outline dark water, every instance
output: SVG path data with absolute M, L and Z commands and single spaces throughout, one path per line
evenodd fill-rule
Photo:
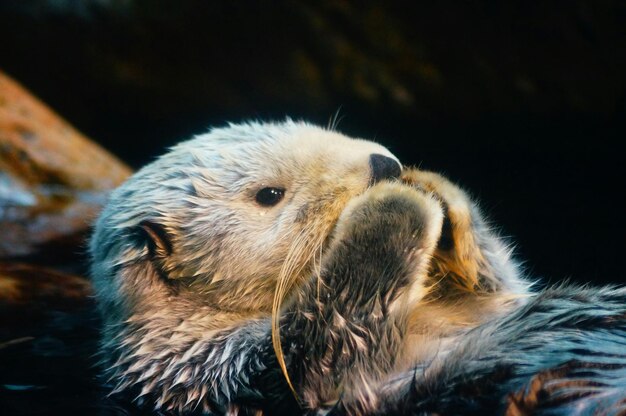
M 28 258 L 23 258 L 18 262 L 0 262 L 0 281 L 3 285 L 0 300 L 0 415 L 57 415 L 124 414 L 129 411 L 134 412 L 132 406 L 120 406 L 107 398 L 97 376 L 96 355 L 100 325 L 88 281 L 80 276 L 86 275 L 86 260 L 82 254 L 58 256 L 55 263 L 47 256 L 34 256 L 27 265 Z M 67 247 L 68 252 L 81 253 L 85 252 L 76 247 Z
M 87 301 L 76 304 L 45 305 L 45 309 L 35 304 L 0 308 L 0 338 L 4 341 L 0 346 L 0 402 L 2 406 L 0 413 L 8 415 L 92 414 L 100 403 L 92 357 L 95 351 L 98 327 L 91 302 Z
M 106 396 L 106 390 L 101 386 L 96 364 L 96 353 L 99 323 L 91 300 L 57 306 L 47 305 L 45 312 L 33 305 L 0 309 L 0 338 L 7 341 L 0 345 L 0 415 L 131 415 L 154 414 L 137 409 L 130 403 L 114 401 Z

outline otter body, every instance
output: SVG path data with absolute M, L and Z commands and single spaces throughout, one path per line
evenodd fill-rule
M 302 123 L 289 121 L 275 124 L 250 123 L 217 129 L 184 143 L 140 171 L 114 193 L 96 225 L 91 244 L 93 281 L 103 320 L 101 352 L 103 371 L 112 394 L 156 410 L 204 414 L 242 413 L 289 414 L 312 412 L 343 414 L 429 413 L 460 413 L 459 404 L 470 403 L 465 409 L 478 412 L 488 409 L 541 409 L 546 396 L 533 402 L 524 387 L 538 371 L 569 380 L 595 355 L 586 353 L 604 342 L 613 349 L 594 371 L 615 377 L 611 387 L 625 386 L 623 366 L 625 291 L 564 288 L 533 295 L 505 244 L 487 227 L 476 207 L 461 190 L 437 174 L 402 168 L 396 157 L 380 145 Z M 544 336 L 556 340 L 560 353 L 548 353 L 549 344 L 538 341 Z M 590 335 L 574 336 L 583 322 Z M 588 392 L 600 377 L 595 375 L 584 391 Z

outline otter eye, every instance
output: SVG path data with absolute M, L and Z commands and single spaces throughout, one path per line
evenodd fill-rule
M 285 190 L 281 188 L 268 187 L 262 189 L 258 191 L 255 197 L 256 201 L 261 205 L 266 206 L 272 206 L 277 204 L 283 199 Z

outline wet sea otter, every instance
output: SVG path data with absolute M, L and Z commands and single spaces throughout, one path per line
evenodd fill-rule
M 151 409 L 184 413 L 239 413 L 292 414 L 310 412 L 345 414 L 404 413 L 408 414 L 535 410 L 568 393 L 571 397 L 559 406 L 593 404 L 594 392 L 602 382 L 610 396 L 610 388 L 624 386 L 625 342 L 626 291 L 619 289 L 587 290 L 563 287 L 532 295 L 506 245 L 486 226 L 474 204 L 458 188 L 437 174 L 403 168 L 385 147 L 300 122 L 249 123 L 214 129 L 178 146 L 137 173 L 114 193 L 97 223 L 91 243 L 93 281 L 103 321 L 101 354 L 104 373 L 113 393 Z M 536 397 L 524 385 L 541 370 L 545 380 L 557 381 L 556 388 Z M 612 376 L 613 385 L 595 374 L 588 383 L 569 383 L 582 370 Z M 612 358 L 600 359 L 593 347 L 602 342 Z M 572 396 L 574 386 L 583 393 Z

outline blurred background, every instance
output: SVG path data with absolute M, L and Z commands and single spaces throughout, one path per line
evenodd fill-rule
M 276 1 L 42 0 L 1 1 L 0 6 L 0 67 L 82 131 L 135 168 L 147 163 L 171 144 L 231 120 L 300 118 L 324 125 L 338 112 L 340 132 L 384 142 L 405 164 L 415 164 L 447 174 L 474 194 L 504 235 L 511 236 L 531 273 L 553 279 L 570 277 L 582 281 L 626 281 L 618 266 L 624 252 L 625 153 L 622 148 L 626 132 L 626 1 L 569 0 L 552 2 L 498 1 L 376 2 L 321 1 L 311 2 Z
M 626 3 L 622 1 L 569 0 L 550 2 L 506 1 L 371 2 L 325 1 L 310 2 L 272 1 L 47 0 L 1 1 L 0 7 L 0 67 L 82 131 L 135 168 L 147 163 L 171 144 L 226 121 L 283 119 L 286 115 L 325 125 L 338 112 L 340 132 L 381 141 L 406 163 L 443 172 L 475 194 L 496 225 L 516 242 L 518 253 L 532 273 L 554 279 L 570 277 L 582 281 L 625 281 L 618 265 L 624 253 L 624 226 L 625 176 L 623 142 L 626 137 Z
M 587 283 L 626 283 L 622 263 L 626 250 L 624 140 L 626 136 L 626 2 L 621 0 L 499 1 L 492 0 L 419 2 L 294 1 L 28 0 L 0 0 L 0 70 L 19 82 L 85 134 L 135 169 L 144 165 L 173 144 L 216 125 L 250 119 L 281 120 L 288 116 L 326 125 L 334 117 L 339 118 L 338 131 L 378 141 L 389 147 L 403 162 L 444 173 L 476 197 L 496 228 L 515 243 L 517 254 L 531 275 L 553 282 L 569 279 Z

